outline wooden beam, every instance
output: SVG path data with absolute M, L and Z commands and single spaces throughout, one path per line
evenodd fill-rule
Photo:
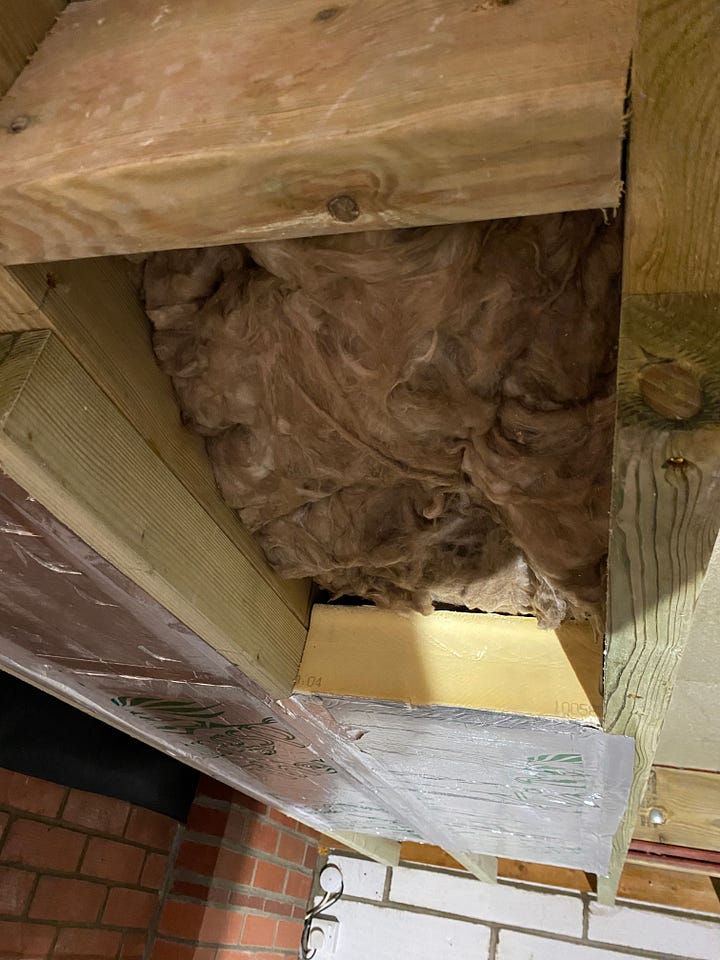
M 652 770 L 633 836 L 638 839 L 720 852 L 720 774 L 656 766 Z
M 0 269 L 0 333 L 50 328 L 87 372 L 208 515 L 207 524 L 216 524 L 252 566 L 259 590 L 269 609 L 284 604 L 303 625 L 308 624 L 311 586 L 307 581 L 283 581 L 271 570 L 253 538 L 219 496 L 202 441 L 182 425 L 171 383 L 160 371 L 153 358 L 149 325 L 124 259 L 100 259 Z M 5 93 L 44 38 L 67 3 L 63 0 L 5 0 L 0 9 L 0 95 Z
M 530 715 L 561 717 L 599 724 L 601 705 L 602 644 L 588 624 L 567 624 L 556 631 L 541 631 L 533 618 L 440 611 L 429 616 L 388 611 L 369 606 L 353 607 L 315 605 L 295 692 L 354 697 L 419 705 L 442 705 Z
M 720 890 L 716 879 L 708 875 L 681 873 L 656 864 L 637 863 L 628 858 L 622 873 L 618 893 L 619 898 L 660 904 L 677 908 L 720 915 Z
M 624 101 L 635 0 L 572 0 L 550 5 L 544 0 L 470 4 L 463 0 L 378 0 L 325 7 L 315 0 L 90 0 L 70 4 L 37 56 L 0 106 L 0 128 L 7 129 L 0 158 L 0 263 L 18 263 L 262 239 L 458 221 L 617 205 Z
M 21 71 L 66 5 L 67 0 L 3 0 L 0 10 L 0 96 L 4 95 Z
M 635 777 L 626 816 L 616 836 L 609 878 L 598 883 L 600 901 L 612 902 L 642 800 L 694 610 L 720 521 L 720 219 L 718 215 L 720 134 L 720 7 L 715 0 L 643 0 L 633 64 L 632 104 L 624 294 L 619 352 L 619 394 L 609 568 L 608 634 L 605 667 L 605 730 L 636 738 Z
M 710 852 L 705 852 L 704 856 L 692 857 L 677 855 L 678 850 L 682 854 L 692 848 L 674 847 L 663 844 L 647 844 L 647 846 L 657 848 L 650 851 L 638 848 L 639 842 L 633 841 L 629 849 L 626 862 L 632 863 L 661 865 L 663 869 L 686 874 L 698 875 L 712 877 L 715 881 L 720 880 L 720 862 L 715 859 L 708 859 L 717 855 Z
M 92 260 L 27 265 L 0 270 L 0 333 L 36 329 L 52 329 L 84 367 L 233 542 L 244 552 L 257 571 L 305 625 L 309 619 L 310 585 L 308 581 L 283 581 L 270 569 L 257 543 L 219 496 L 202 440 L 182 425 L 170 379 L 160 372 L 152 353 L 150 326 L 124 259 L 100 258 Z M 66 4 L 66 0 L 5 0 L 0 9 L 0 94 L 5 92 L 42 40 Z
M 153 356 L 150 327 L 129 273 L 128 264 L 122 257 L 0 268 L 0 333 L 36 329 L 51 329 L 160 459 L 171 470 L 206 513 L 243 554 L 261 579 L 305 626 L 309 618 L 310 584 L 306 581 L 283 581 L 271 570 L 255 540 L 220 497 L 202 439 L 183 425 L 170 379 L 161 372 Z
M 280 698 L 291 692 L 307 631 L 286 605 L 278 603 L 275 593 L 181 484 L 55 336 L 40 331 L 0 337 L 0 464 L 6 473 L 93 548 L 270 693 Z

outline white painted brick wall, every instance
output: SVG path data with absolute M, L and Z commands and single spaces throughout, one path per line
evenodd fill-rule
M 327 862 L 331 864 L 335 864 L 340 868 L 343 875 L 344 889 L 345 896 L 376 900 L 381 900 L 383 896 L 387 871 L 386 867 L 378 863 L 370 861 L 337 856 L 331 856 Z
M 471 877 L 444 874 L 437 871 L 403 867 L 393 870 L 389 899 L 394 901 L 479 919 L 503 925 L 519 926 L 578 937 L 582 937 L 583 919 L 583 905 L 579 896 L 541 892 L 532 887 L 520 888 L 501 883 L 495 884 L 482 883 Z
M 368 861 L 338 854 L 331 857 L 344 874 L 346 897 L 330 910 L 339 923 L 330 925 L 327 943 L 316 953 L 316 960 L 640 960 L 663 960 L 669 956 L 687 960 L 720 960 L 720 918 L 683 916 L 676 911 L 623 905 L 609 908 L 565 891 L 542 890 L 529 884 L 485 884 L 463 874 L 427 868 L 403 866 L 392 870 L 388 899 L 384 898 L 386 868 Z M 583 915 L 589 928 L 583 937 Z
M 572 944 L 513 931 L 500 930 L 495 960 L 638 960 L 637 956 L 632 956 L 625 953 L 609 952 L 605 949 L 581 944 Z
M 459 920 L 413 914 L 394 909 L 342 900 L 331 910 L 339 922 L 337 942 L 334 953 L 318 951 L 314 960 L 484 960 L 488 955 L 490 932 L 487 928 Z
M 678 955 L 696 960 L 718 960 L 720 956 L 720 924 L 685 918 L 666 912 L 662 913 L 623 906 L 606 907 L 593 902 L 590 906 L 589 939 Z

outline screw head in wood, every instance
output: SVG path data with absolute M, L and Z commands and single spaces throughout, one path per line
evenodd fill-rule
M 687 366 L 677 361 L 660 361 L 643 367 L 639 375 L 639 390 L 645 404 L 662 417 L 678 420 L 690 419 L 702 410 L 703 396 L 701 387 L 695 372 Z
M 665 816 L 663 811 L 658 808 L 652 808 L 649 812 L 649 821 L 653 824 L 658 825 L 662 825 L 665 821 Z
M 355 221 L 360 215 L 360 210 L 354 198 L 348 195 L 339 195 L 329 200 L 327 204 L 328 211 L 333 218 L 338 221 L 347 223 Z

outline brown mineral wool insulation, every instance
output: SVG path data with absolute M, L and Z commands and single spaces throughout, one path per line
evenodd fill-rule
M 607 543 L 614 379 L 619 310 L 621 229 L 593 211 L 479 223 L 260 243 L 152 255 L 145 266 L 145 301 L 156 330 L 155 349 L 162 367 L 172 375 L 183 410 L 196 429 L 205 435 L 221 493 L 261 542 L 272 566 L 284 577 L 310 576 L 334 594 L 355 594 L 381 603 L 429 611 L 433 600 L 488 611 L 536 614 L 545 626 L 600 614 Z

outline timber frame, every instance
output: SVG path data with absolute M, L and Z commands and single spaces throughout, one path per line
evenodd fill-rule
M 633 52 L 625 253 L 603 704 L 595 653 L 547 635 L 553 684 L 534 705 L 517 701 L 517 683 L 474 692 L 486 709 L 554 715 L 547 701 L 583 705 L 578 718 L 635 738 L 635 776 L 626 816 L 616 836 L 610 876 L 597 884 L 600 900 L 613 901 L 646 792 L 667 776 L 651 766 L 696 603 L 720 526 L 720 115 L 720 7 L 715 0 L 649 0 L 614 2 L 569 0 L 552 25 L 558 38 L 499 90 L 496 52 L 469 69 L 478 31 L 496 38 L 484 46 L 521 62 L 542 26 L 542 0 L 478 10 L 474 22 L 461 20 L 461 5 L 423 0 L 414 16 L 427 26 L 423 39 L 401 35 L 393 0 L 372 0 L 365 15 L 304 0 L 275 0 L 265 20 L 251 1 L 244 27 L 266 54 L 277 36 L 291 37 L 293 51 L 343 69 L 327 94 L 259 85 L 236 109 L 257 133 L 245 140 L 216 106 L 223 101 L 237 35 L 224 45 L 230 7 L 227 1 L 187 0 L 174 24 L 159 2 L 103 0 L 103 17 L 96 17 L 95 0 L 65 7 L 65 0 L 6 0 L 0 13 L 0 95 L 0 140 L 0 466 L 95 550 L 278 700 L 294 691 L 315 693 L 328 621 L 309 630 L 311 584 L 281 582 L 232 512 L 219 499 L 201 443 L 181 425 L 170 385 L 153 361 L 147 324 L 125 262 L 112 254 L 260 239 L 618 205 L 625 80 L 630 48 Z M 397 863 L 400 846 L 356 833 L 334 838 L 385 863 Z M 406 112 L 388 95 L 412 69 L 432 77 Z M 217 70 L 187 48 L 200 25 L 217 44 Z M 364 644 L 381 614 L 361 609 L 317 616 L 354 619 Z M 464 865 L 487 881 L 495 877 L 498 864 L 478 857 Z M 369 19 L 382 15 L 386 31 L 362 52 Z M 151 64 L 153 99 L 137 88 L 138 63 Z M 111 85 L 102 65 L 114 53 L 127 79 Z M 160 41 L 175 57 L 163 72 L 151 49 Z M 370 66 L 379 56 L 391 72 L 375 87 Z M 337 669 L 322 692 L 341 693 L 342 669 Z M 522 641 L 528 628 L 509 619 L 504 629 Z M 183 94 L 204 86 L 203 109 Z M 443 85 L 453 90 L 455 108 L 443 108 Z M 129 463 L 137 480 L 134 489 L 121 481 Z M 200 560 L 193 570 L 184 561 L 190 548 Z M 443 57 L 443 83 L 436 79 L 438 49 Z M 512 667 L 497 653 L 497 676 Z

